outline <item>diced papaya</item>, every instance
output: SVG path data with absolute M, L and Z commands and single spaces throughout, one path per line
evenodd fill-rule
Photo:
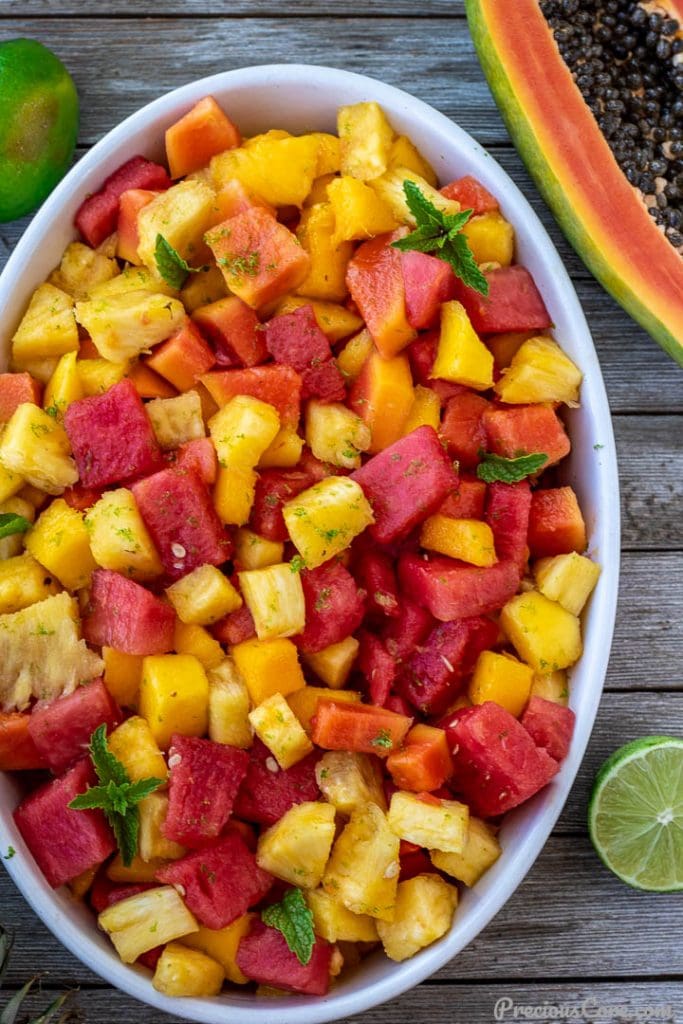
M 316 713 L 312 721 L 312 740 L 324 749 L 352 751 L 386 757 L 400 746 L 412 722 L 411 718 L 374 706 L 362 704 L 342 704 L 330 699 L 319 701 Z
M 416 332 L 407 320 L 405 301 L 405 290 L 400 253 L 389 244 L 394 240 L 392 235 L 381 235 L 361 244 L 348 266 L 346 279 L 351 296 L 358 307 L 377 348 L 384 358 L 392 358 L 412 341 Z
M 483 519 L 487 487 L 484 481 L 460 475 L 456 490 L 448 495 L 437 511 L 441 515 L 450 516 L 456 519 L 466 518 L 471 519 Z
M 130 189 L 120 195 L 116 236 L 116 254 L 118 258 L 132 264 L 137 264 L 141 263 L 138 253 L 139 234 L 138 234 L 137 219 L 139 212 L 155 198 L 159 192 L 145 189 Z
M 40 405 L 42 390 L 40 383 L 33 378 L 29 373 L 24 372 L 20 373 L 0 373 L 0 424 L 8 421 L 18 406 L 27 402 Z
M 0 771 L 30 770 L 45 768 L 45 763 L 38 751 L 29 731 L 30 715 L 25 713 L 13 712 L 0 712 Z
M 171 398 L 177 395 L 176 389 L 164 378 L 154 371 L 144 362 L 138 361 L 131 366 L 126 375 L 133 383 L 140 397 L 144 399 Z
M 453 768 L 445 732 L 441 729 L 423 724 L 416 724 L 406 735 L 404 747 L 390 755 L 387 761 L 387 769 L 399 789 L 418 793 L 432 791 L 442 786 L 452 773 Z
M 221 215 L 219 220 L 225 220 L 245 211 L 257 207 L 264 209 L 275 217 L 276 209 L 264 199 L 237 178 L 233 178 L 226 181 L 216 194 L 216 206 Z
M 334 211 L 330 203 L 320 203 L 311 206 L 304 210 L 297 230 L 297 237 L 311 260 L 309 273 L 299 287 L 299 293 L 316 298 L 340 303 L 347 294 L 345 278 L 347 266 L 354 250 L 350 242 L 336 241 L 333 237 L 335 222 Z
M 587 543 L 585 524 L 576 495 L 571 486 L 535 490 L 532 496 L 529 523 L 529 546 L 533 557 L 553 556 L 573 552 L 579 553 L 585 551 Z
M 349 398 L 349 405 L 371 430 L 372 436 L 369 452 L 373 454 L 382 451 L 401 437 L 413 405 L 414 397 L 410 367 L 407 356 L 400 354 L 391 358 L 384 359 L 377 350 L 373 349 L 363 365 L 353 384 Z
M 220 365 L 235 366 L 243 365 L 249 367 L 264 362 L 268 354 L 260 323 L 253 309 L 234 294 L 193 310 L 192 319 L 213 345 L 216 360 Z M 210 367 L 206 367 L 199 372 L 203 373 Z
M 171 178 L 180 178 L 207 165 L 213 156 L 240 145 L 241 139 L 239 131 L 212 96 L 205 96 L 191 110 L 167 129 L 165 135 L 165 147 Z
M 185 391 L 193 387 L 197 379 L 212 368 L 216 360 L 214 354 L 191 319 L 187 318 L 178 331 L 167 340 L 155 348 L 153 352 L 146 360 L 146 364 L 181 391 Z

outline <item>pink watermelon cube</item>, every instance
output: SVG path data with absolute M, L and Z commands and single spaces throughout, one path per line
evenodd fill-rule
M 101 679 L 80 687 L 71 694 L 49 703 L 35 705 L 29 719 L 29 732 L 38 751 L 52 772 L 58 776 L 86 753 L 92 733 L 102 724 L 106 724 L 108 732 L 121 721 L 121 712 Z
M 570 708 L 534 695 L 530 699 L 520 721 L 538 748 L 544 750 L 558 762 L 562 761 L 567 755 L 573 734 L 575 722 L 575 714 Z
M 385 706 L 398 672 L 396 662 L 378 636 L 366 630 L 362 630 L 358 637 L 360 644 L 356 666 L 365 677 L 366 681 L 366 690 L 371 704 L 380 707 Z
M 362 534 L 354 548 L 353 571 L 358 584 L 366 593 L 366 603 L 368 612 L 377 619 L 397 618 L 400 614 L 398 587 L 393 559 L 385 552 L 379 550 L 363 542 L 364 538 Z
M 399 561 L 399 579 L 404 592 L 416 602 L 427 608 L 434 617 L 445 622 L 456 619 L 489 614 L 500 609 L 518 590 L 520 579 L 519 568 L 512 561 L 501 561 L 488 568 L 480 568 L 442 556 L 426 558 L 411 551 L 402 555 Z
M 488 297 L 484 296 L 456 279 L 456 296 L 464 306 L 476 332 L 481 335 L 506 332 L 519 332 L 533 330 L 545 330 L 553 325 L 542 297 L 529 271 L 518 264 L 484 272 L 489 288 Z
M 237 748 L 203 739 L 175 734 L 172 739 L 169 755 L 170 776 L 168 813 L 162 829 L 167 838 L 190 848 L 200 847 L 221 834 L 231 815 L 236 794 L 247 771 L 249 757 L 246 752 Z
M 320 755 L 315 751 L 285 771 L 278 768 L 268 748 L 257 738 L 249 752 L 250 759 L 247 773 L 235 800 L 234 814 L 238 817 L 267 826 L 274 824 L 294 805 L 319 799 L 320 794 L 315 775 L 315 766 Z
M 273 877 L 257 865 L 255 857 L 238 831 L 234 830 L 204 847 L 164 866 L 155 874 L 158 881 L 182 888 L 184 902 L 201 923 L 212 929 L 220 929 L 227 926 L 264 898 L 273 883 Z
M 163 465 L 162 454 L 142 401 L 132 381 L 126 377 L 103 394 L 72 402 L 65 411 L 64 422 L 78 470 L 81 485 L 88 488 L 99 488 L 132 480 L 155 471 Z
M 407 320 L 412 327 L 418 330 L 422 330 L 433 327 L 439 317 L 441 303 L 452 299 L 455 294 L 455 279 L 452 268 L 442 260 L 421 252 L 409 251 L 400 253 L 405 295 L 405 303 Z
M 255 495 L 250 518 L 250 526 L 256 532 L 273 541 L 284 541 L 288 539 L 288 533 L 282 514 L 282 505 L 313 484 L 316 480 L 307 471 L 270 469 L 260 472 L 255 491 Z
M 97 646 L 109 646 L 128 654 L 147 655 L 167 653 L 173 649 L 175 616 L 173 609 L 136 582 L 109 570 L 98 569 L 93 572 L 88 609 L 82 621 L 83 635 L 88 642 Z
M 381 636 L 389 653 L 398 661 L 403 661 L 410 657 L 417 646 L 421 645 L 435 625 L 435 621 L 431 614 L 423 607 L 402 594 L 399 605 L 399 615 L 388 622 L 382 630 Z
M 482 396 L 470 391 L 448 398 L 440 430 L 440 435 L 446 444 L 450 456 L 458 460 L 461 468 L 474 469 L 480 461 L 482 451 L 487 449 L 487 435 L 484 423 L 484 414 L 491 404 Z
M 305 570 L 300 574 L 304 593 L 306 610 L 306 622 L 304 630 L 293 639 L 300 648 L 308 652 L 317 652 L 346 638 L 358 628 L 365 614 L 364 591 L 359 590 L 353 577 L 338 560 L 331 560 L 312 570 Z
M 454 772 L 450 784 L 466 801 L 475 815 L 486 818 L 500 815 L 524 802 L 546 785 L 558 770 L 557 761 L 536 745 L 524 726 L 506 710 L 494 702 L 486 702 L 480 705 L 459 711 L 441 722 L 440 727 L 445 728 L 454 763 Z
M 460 474 L 457 490 L 447 497 L 438 510 L 438 514 L 458 519 L 483 519 L 487 489 L 487 485 L 482 480 Z
M 98 782 L 89 758 L 83 758 L 65 774 L 47 783 L 29 794 L 14 811 L 15 822 L 29 850 L 51 886 L 56 888 L 84 872 L 98 866 L 116 850 L 115 839 L 101 810 L 73 810 L 68 805 L 75 797 Z
M 333 946 L 325 940 L 316 936 L 311 957 L 305 966 L 289 948 L 281 932 L 257 919 L 253 922 L 250 932 L 241 939 L 237 954 L 237 965 L 248 978 L 260 984 L 272 986 L 291 992 L 312 995 L 326 995 L 330 981 L 330 964 Z
M 311 366 L 301 371 L 302 387 L 302 399 L 315 398 L 322 402 L 337 402 L 345 400 L 346 392 L 344 378 L 334 359 L 329 359 L 317 365 Z
M 368 528 L 369 534 L 380 544 L 391 543 L 404 537 L 416 526 L 434 512 L 449 493 L 457 488 L 458 479 L 448 456 L 441 446 L 435 430 L 430 426 L 421 426 L 374 456 L 350 476 L 361 486 L 373 509 L 376 522 Z
M 528 560 L 528 548 L 527 543 L 531 502 L 531 490 L 528 480 L 523 480 L 513 484 L 508 484 L 497 481 L 487 487 L 486 520 L 493 532 L 497 557 L 502 561 L 512 561 L 522 573 Z
M 494 645 L 498 635 L 498 627 L 492 620 L 477 616 L 444 623 L 436 627 L 422 646 L 411 658 L 402 674 L 397 688 L 401 695 L 425 715 L 441 715 L 453 700 L 458 696 L 480 653 Z
M 154 883 L 141 883 L 131 884 L 111 882 L 104 873 L 98 873 L 89 892 L 89 902 L 97 914 L 123 900 L 156 887 Z
M 316 397 L 323 401 L 340 401 L 345 397 L 344 378 L 332 358 L 332 352 L 328 339 L 319 326 L 311 306 L 305 305 L 290 313 L 282 314 L 271 319 L 266 326 L 266 345 L 276 363 L 288 365 L 301 374 L 302 382 L 301 398 Z
M 74 220 L 77 228 L 90 246 L 95 248 L 116 230 L 119 211 L 119 199 L 124 192 L 131 189 L 164 190 L 171 186 L 172 182 L 165 168 L 141 156 L 135 156 L 122 165 L 107 178 L 100 189 L 86 198 L 77 211 Z
M 232 552 L 232 543 L 215 510 L 209 490 L 195 470 L 165 469 L 134 484 L 132 489 L 142 517 L 159 553 L 168 579 L 176 580 L 204 564 L 220 565 L 228 559 Z
M 175 453 L 175 467 L 180 470 L 187 470 L 194 469 L 207 486 L 214 486 L 217 477 L 218 463 L 216 450 L 210 438 L 203 437 L 190 440 L 180 445 Z
M 254 620 L 248 607 L 244 604 L 239 609 L 230 613 L 210 627 L 211 633 L 219 642 L 230 645 L 237 644 L 256 636 Z

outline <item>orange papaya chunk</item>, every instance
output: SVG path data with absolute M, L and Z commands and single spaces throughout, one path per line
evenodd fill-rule
M 143 189 L 129 189 L 120 196 L 117 229 L 116 257 L 134 264 L 141 264 L 138 253 L 139 237 L 137 223 L 138 213 L 158 195 L 158 191 Z
M 171 177 L 176 178 L 182 177 L 207 165 L 213 156 L 224 151 L 239 146 L 241 141 L 239 130 L 211 96 L 202 99 L 185 115 L 167 130 L 165 136 L 166 153 Z
M 390 246 L 397 234 L 379 236 L 361 244 L 348 266 L 346 280 L 349 291 L 362 316 L 378 350 L 386 359 L 395 356 L 417 336 L 407 319 L 405 301 L 405 291 L 400 252 Z
M 382 450 L 399 439 L 403 433 L 403 428 L 412 407 L 414 396 L 410 367 L 407 355 L 401 354 L 385 360 L 375 349 L 367 359 L 351 390 L 349 405 L 364 421 L 370 428 L 372 436 L 369 452 L 373 454 Z

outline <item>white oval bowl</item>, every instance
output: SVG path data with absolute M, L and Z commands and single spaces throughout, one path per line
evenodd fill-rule
M 229 71 L 188 84 L 152 102 L 113 129 L 83 157 L 48 198 L 22 237 L 0 278 L 0 319 L 5 365 L 11 336 L 33 289 L 46 278 L 75 234 L 72 217 L 86 194 L 96 191 L 106 176 L 135 153 L 162 159 L 164 130 L 203 96 L 213 94 L 246 135 L 276 127 L 299 133 L 311 130 L 335 131 L 337 106 L 368 100 L 380 102 L 396 130 L 408 135 L 431 162 L 442 182 L 471 172 L 499 198 L 503 212 L 515 227 L 518 259 L 532 272 L 554 321 L 557 340 L 584 372 L 581 407 L 566 415 L 573 448 L 563 476 L 577 491 L 589 531 L 591 553 L 604 569 L 583 621 L 585 652 L 571 675 L 570 703 L 577 716 L 571 749 L 556 778 L 530 802 L 506 816 L 501 833 L 503 855 L 473 889 L 464 893 L 449 934 L 411 959 L 397 964 L 376 953 L 340 982 L 327 997 L 260 998 L 237 991 L 214 998 L 171 999 L 154 990 L 148 971 L 124 965 L 96 926 L 94 916 L 65 890 L 52 891 L 28 852 L 11 818 L 21 790 L 14 779 L 0 772 L 0 851 L 14 846 L 17 855 L 4 864 L 23 895 L 56 937 L 91 970 L 128 994 L 159 1009 L 205 1024 L 318 1024 L 359 1013 L 399 995 L 439 969 L 474 939 L 511 896 L 539 855 L 564 804 L 582 758 L 593 725 L 606 672 L 615 617 L 619 567 L 619 498 L 615 448 L 608 404 L 601 373 L 586 321 L 567 273 L 543 226 L 518 188 L 482 147 L 441 113 L 403 91 L 370 78 L 338 69 L 304 65 L 268 65 Z

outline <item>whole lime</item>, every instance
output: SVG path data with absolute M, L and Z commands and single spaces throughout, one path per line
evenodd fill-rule
M 72 78 L 62 63 L 51 51 L 35 40 L 19 38 L 0 43 L 0 207 L 0 223 L 14 220 L 35 209 L 46 197 L 69 168 L 76 141 L 79 118 L 78 96 Z

